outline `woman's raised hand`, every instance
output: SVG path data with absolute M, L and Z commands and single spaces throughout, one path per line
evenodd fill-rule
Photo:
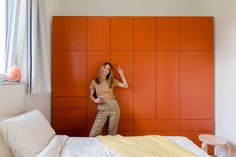
M 119 83 L 119 86 L 123 88 L 128 88 L 128 84 L 126 78 L 125 78 L 123 70 L 119 67 L 121 66 L 119 66 L 115 68 L 117 69 L 117 70 L 120 75 L 121 79 L 122 79 L 122 83 Z
M 115 68 L 117 69 L 117 70 L 120 75 L 123 76 L 124 74 L 123 70 L 119 67 L 121 66 L 119 66 Z

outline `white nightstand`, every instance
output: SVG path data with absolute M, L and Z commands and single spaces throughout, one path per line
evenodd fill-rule
M 216 135 L 206 134 L 201 134 L 197 137 L 199 137 L 199 139 L 202 143 L 201 148 L 206 152 L 208 152 L 207 147 L 207 145 L 218 146 L 220 146 L 227 145 L 228 149 L 228 153 L 229 157 L 231 157 L 231 153 L 230 146 L 228 143 L 228 141 L 220 137 L 214 136 Z

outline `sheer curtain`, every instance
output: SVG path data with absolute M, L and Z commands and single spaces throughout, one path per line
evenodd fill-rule
M 45 0 L 6 0 L 7 6 L 7 20 L 6 47 L 6 71 L 8 71 L 12 65 L 16 65 L 20 67 L 22 72 L 22 80 L 27 82 L 29 89 L 30 93 L 33 94 L 46 93 L 51 91 L 50 82 L 51 82 L 50 73 L 50 60 L 49 37 L 49 33 L 47 27 L 46 17 Z
M 0 74 L 3 73 L 5 73 L 5 64 L 4 66 L 5 60 L 5 35 L 6 31 L 5 28 L 6 30 L 5 24 L 6 8 L 6 1 L 4 0 L 0 0 Z

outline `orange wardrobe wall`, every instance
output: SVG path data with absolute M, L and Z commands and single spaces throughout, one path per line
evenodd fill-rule
M 123 69 L 129 84 L 129 89 L 116 88 L 115 91 L 121 110 L 121 119 L 119 125 L 119 133 L 123 135 L 143 135 L 150 134 L 173 135 L 181 135 L 186 136 L 198 143 L 197 135 L 201 133 L 214 133 L 214 74 L 213 17 L 119 17 L 109 17 L 105 16 L 101 17 L 73 16 L 53 16 L 52 39 L 52 125 L 58 134 L 66 134 L 72 136 L 88 136 L 91 127 L 96 115 L 96 105 L 89 99 L 89 87 L 90 83 L 98 74 L 99 69 L 102 63 L 109 61 L 115 66 L 120 65 Z M 120 79 L 117 71 L 114 77 Z

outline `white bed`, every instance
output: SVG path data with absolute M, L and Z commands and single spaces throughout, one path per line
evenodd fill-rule
M 7 119 L 0 122 L 0 142 L 1 148 L 0 153 L 0 157 L 9 157 L 13 156 L 20 157 L 121 157 L 118 152 L 97 138 L 85 137 L 70 137 L 63 135 L 55 135 L 55 131 L 53 130 L 48 122 L 41 112 L 34 110 L 29 112 L 22 114 L 18 116 Z M 167 136 L 166 138 L 178 144 L 178 146 L 182 147 L 192 152 L 197 156 L 202 157 L 209 157 L 205 152 L 198 147 L 191 141 L 188 138 L 179 136 Z M 3 149 L 2 145 L 5 145 Z
M 47 150 L 50 150 L 49 147 L 54 150 L 58 151 L 53 153 L 57 155 L 57 156 L 64 157 L 121 157 L 120 155 L 107 146 L 100 142 L 97 138 L 79 137 L 65 137 L 56 135 L 52 141 L 53 144 L 49 145 Z M 205 152 L 200 149 L 188 139 L 184 137 L 181 137 L 176 136 L 172 137 L 166 137 L 172 141 L 173 141 L 187 149 L 195 153 L 197 156 L 202 157 L 209 157 Z M 48 156 L 47 152 L 52 153 L 49 151 L 45 151 L 40 154 L 39 153 L 37 157 Z M 59 147 L 57 146 L 61 146 L 62 147 L 58 149 L 52 148 L 55 147 Z M 59 144 L 59 140 L 64 142 L 63 144 Z

